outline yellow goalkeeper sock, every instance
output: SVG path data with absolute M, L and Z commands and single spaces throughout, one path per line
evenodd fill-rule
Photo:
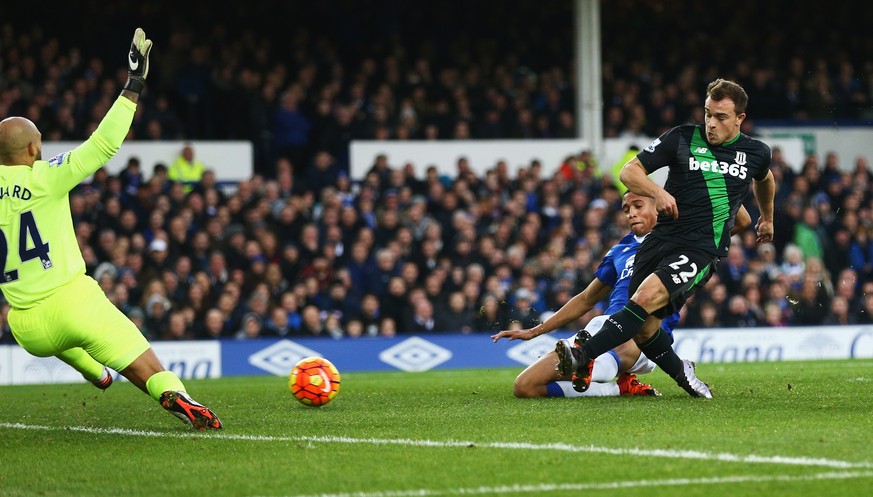
M 175 373 L 171 371 L 161 371 L 151 376 L 146 382 L 146 387 L 150 396 L 156 400 L 160 400 L 161 393 L 168 391 L 186 392 L 184 385 Z

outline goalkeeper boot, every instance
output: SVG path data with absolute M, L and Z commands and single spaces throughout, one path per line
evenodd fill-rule
M 161 394 L 160 401 L 161 406 L 193 428 L 201 431 L 208 428 L 215 429 L 221 429 L 222 425 L 218 417 L 208 408 L 191 399 L 185 392 L 177 391 L 167 391 Z
M 655 388 L 648 384 L 641 383 L 635 374 L 627 373 L 621 373 L 616 381 L 621 396 L 660 396 L 661 394 Z
M 104 367 L 104 371 L 100 378 L 90 381 L 94 386 L 102 390 L 106 390 L 112 385 L 113 379 L 110 370 L 106 367 Z
M 681 387 L 693 397 L 702 397 L 708 399 L 712 399 L 713 395 L 708 385 L 696 377 L 696 365 L 692 360 L 684 359 L 683 362 L 684 366 L 683 371 L 679 376 L 675 378 L 677 384 Z

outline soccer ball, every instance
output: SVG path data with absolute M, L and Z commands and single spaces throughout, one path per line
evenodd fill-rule
M 294 396 L 302 403 L 308 406 L 323 406 L 335 398 L 340 389 L 341 376 L 336 367 L 327 359 L 320 357 L 308 357 L 299 361 L 291 371 L 289 379 L 289 387 Z

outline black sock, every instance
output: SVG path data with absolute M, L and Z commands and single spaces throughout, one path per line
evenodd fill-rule
M 639 348 L 646 356 L 650 360 L 655 363 L 666 373 L 670 376 L 675 379 L 684 373 L 684 365 L 682 361 L 672 348 L 672 341 L 669 334 L 659 328 L 653 337 L 643 344 L 639 344 Z
M 601 330 L 585 343 L 582 347 L 589 358 L 594 358 L 633 338 L 637 333 L 649 314 L 643 308 L 630 299 L 623 308 L 609 316 L 602 326 Z

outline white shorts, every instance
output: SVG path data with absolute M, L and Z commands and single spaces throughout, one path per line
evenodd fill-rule
M 587 330 L 592 337 L 598 333 L 609 316 L 607 315 L 600 315 L 593 318 L 588 322 L 584 328 L 586 332 Z

